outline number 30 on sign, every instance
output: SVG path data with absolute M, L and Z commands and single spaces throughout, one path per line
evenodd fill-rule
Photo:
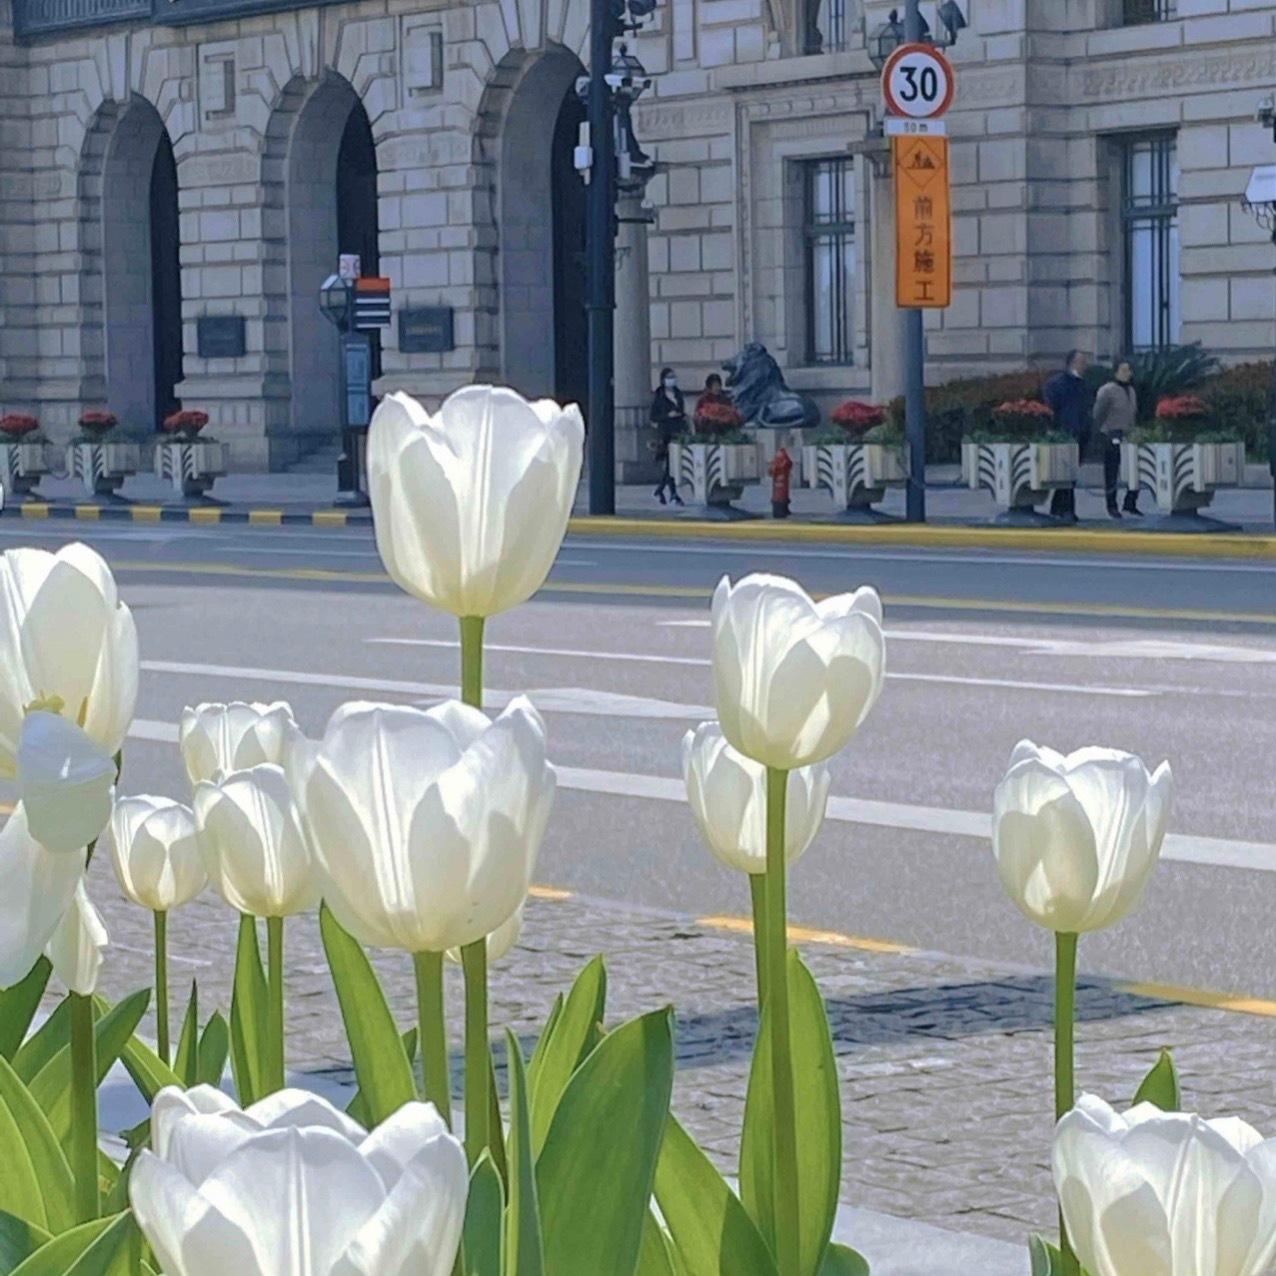
M 916 120 L 941 118 L 952 104 L 955 90 L 955 78 L 951 65 L 941 52 L 928 44 L 915 44 L 902 45 L 888 60 L 882 71 L 882 85 L 887 111 L 892 115 Z

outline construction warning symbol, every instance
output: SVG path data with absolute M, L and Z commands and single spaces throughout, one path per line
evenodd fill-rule
M 931 136 L 896 136 L 891 139 L 896 199 L 896 263 L 897 305 L 904 308 L 946 308 L 952 303 L 952 244 L 948 138 Z

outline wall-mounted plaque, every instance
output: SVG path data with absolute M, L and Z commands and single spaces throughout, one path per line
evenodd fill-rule
M 198 357 L 208 359 L 237 358 L 246 354 L 245 319 L 239 315 L 200 316 L 197 321 Z
M 398 317 L 399 351 L 406 353 L 438 353 L 451 351 L 455 348 L 454 341 L 453 307 L 421 307 L 401 310 Z

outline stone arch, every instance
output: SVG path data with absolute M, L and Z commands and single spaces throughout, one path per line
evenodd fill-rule
M 349 81 L 331 69 L 316 81 L 295 77 L 283 90 L 267 127 L 262 165 L 265 211 L 267 303 L 266 342 L 271 371 L 286 377 L 290 390 L 289 428 L 299 453 L 337 438 L 341 419 L 338 332 L 319 310 L 318 293 L 323 280 L 336 271 L 339 252 L 351 251 L 375 258 L 364 263 L 365 272 L 375 269 L 378 246 L 375 134 L 364 104 Z M 342 159 L 354 152 L 361 158 L 354 179 L 362 185 L 355 197 L 365 211 L 360 225 L 343 205 L 337 186 Z
M 561 137 L 564 105 L 583 69 L 580 59 L 565 46 L 551 42 L 539 51 L 511 50 L 496 67 L 485 90 L 476 142 L 478 163 L 491 175 L 490 207 L 494 234 L 489 237 L 493 258 L 489 275 L 496 284 L 497 363 L 502 380 L 526 394 L 552 396 L 561 388 L 563 252 L 561 213 L 555 203 L 555 141 L 570 146 L 574 139 Z
M 81 260 L 81 405 L 105 404 L 119 416 L 122 429 L 136 437 L 155 430 L 159 417 L 176 405 L 175 393 L 182 376 L 182 332 L 177 173 L 171 139 L 154 104 L 136 92 L 122 101 L 106 100 L 96 112 L 81 149 L 78 184 Z

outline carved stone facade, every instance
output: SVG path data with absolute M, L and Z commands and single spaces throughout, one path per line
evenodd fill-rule
M 400 351 L 398 326 L 384 333 L 378 391 L 402 387 L 433 401 L 472 378 L 511 380 L 530 393 L 573 389 L 573 221 L 550 208 L 572 201 L 570 94 L 588 43 L 588 0 L 364 0 L 316 5 L 280 3 L 258 17 L 211 17 L 220 0 L 181 0 L 179 16 L 119 9 L 119 20 L 15 37 L 15 11 L 40 0 L 0 0 L 0 410 L 35 410 L 55 440 L 68 437 L 82 408 L 109 403 L 136 433 L 149 434 L 165 390 L 155 388 L 162 223 L 155 221 L 153 171 L 166 144 L 175 160 L 182 358 L 173 393 L 185 406 L 205 408 L 238 467 L 281 466 L 336 435 L 338 382 L 336 336 L 317 308 L 317 289 L 352 230 L 336 190 L 353 114 L 363 113 L 374 150 L 373 247 L 400 309 L 450 307 L 454 348 L 430 353 Z M 1175 19 L 1125 27 L 1120 0 L 964 0 L 970 23 L 952 54 L 960 82 L 951 121 L 956 269 L 954 306 L 927 316 L 930 379 L 1051 362 L 1073 345 L 1108 355 L 1127 344 L 1128 275 L 1122 161 L 1127 140 L 1151 133 L 1175 138 L 1176 334 L 1237 360 L 1269 355 L 1276 340 L 1276 253 L 1239 204 L 1252 165 L 1276 162 L 1276 144 L 1253 120 L 1257 100 L 1276 89 L 1276 0 L 1176 0 Z M 845 0 L 846 49 L 805 54 L 807 16 L 795 0 L 664 0 L 634 49 L 655 78 L 636 112 L 636 134 L 661 166 L 646 193 L 655 213 L 647 244 L 651 371 L 671 364 L 691 388 L 749 339 L 767 345 L 792 385 L 828 407 L 849 394 L 887 398 L 901 387 L 899 317 L 894 307 L 891 184 L 873 140 L 880 96 L 864 40 L 894 6 L 886 0 Z M 841 258 L 847 287 L 838 362 L 813 362 L 809 165 L 837 157 L 851 166 Z M 244 319 L 244 354 L 199 356 L 197 321 L 212 315 Z M 643 301 L 625 289 L 618 314 Z

